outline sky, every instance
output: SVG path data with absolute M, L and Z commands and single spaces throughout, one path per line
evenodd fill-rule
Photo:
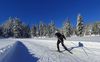
M 26 24 L 29 23 L 30 26 L 37 24 L 39 25 L 40 21 L 44 22 L 44 24 L 48 24 L 51 23 L 51 19 L 52 20 L 57 28 L 59 28 L 63 27 L 63 23 L 65 22 L 67 18 L 69 18 L 69 22 L 70 22 L 72 26 L 76 26 L 77 24 L 77 17 L 79 13 L 81 14 L 83 21 L 84 25 L 85 24 L 93 22 L 100 21 L 100 0 L 0 0 L 0 25 L 2 25 L 2 23 L 9 19 L 10 15 L 13 19 L 16 17 L 20 18 L 20 20 Z

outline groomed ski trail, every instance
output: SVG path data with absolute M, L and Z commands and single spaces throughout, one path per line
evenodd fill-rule
M 33 56 L 36 57 L 40 58 L 39 61 L 40 62 L 81 62 L 79 61 L 84 62 L 96 62 L 94 61 L 98 62 L 100 59 L 99 60 L 100 53 L 99 55 L 99 51 L 98 47 L 96 51 L 94 48 L 96 47 L 92 48 L 91 45 L 89 46 L 90 45 L 88 44 L 93 44 L 90 42 L 81 42 L 83 43 L 88 46 L 88 47 L 83 46 L 85 47 L 79 47 L 78 44 L 78 42 L 75 42 L 73 41 L 77 46 L 76 46 L 72 44 L 67 41 L 66 43 L 65 41 L 65 45 L 69 48 L 67 49 L 71 49 L 73 47 L 75 47 L 71 50 L 73 51 L 73 54 L 71 54 L 63 49 L 60 44 L 61 51 L 62 51 L 67 54 L 62 54 L 50 51 L 51 50 L 57 50 L 56 45 L 56 40 L 46 40 L 42 39 L 38 40 L 36 39 L 32 39 L 30 40 L 26 41 L 28 40 L 22 40 L 22 41 L 26 47 L 30 50 L 28 51 L 32 54 L 36 54 Z M 98 45 L 99 47 L 100 43 L 98 44 L 97 42 L 93 42 Z M 94 53 L 95 52 L 97 53 Z
M 65 51 L 63 47 L 60 45 L 61 52 L 62 51 L 66 54 L 62 54 L 50 51 L 51 50 L 57 50 L 56 41 L 56 39 L 50 38 L 47 39 L 43 38 L 45 39 L 39 38 L 35 38 L 33 39 L 9 39 L 11 40 L 7 39 L 2 40 L 2 42 L 6 47 L 3 48 L 3 46 L 1 46 L 0 51 L 6 50 L 4 51 L 6 52 L 1 53 L 3 52 L 0 52 L 0 58 L 1 62 L 27 62 L 28 59 L 28 61 L 29 62 L 34 62 L 32 61 L 37 62 L 98 62 L 100 61 L 99 56 L 100 58 L 100 43 L 98 42 L 79 41 L 70 41 L 72 42 L 65 41 L 65 43 L 64 43 L 67 47 L 69 50 L 73 51 L 73 54 L 68 53 L 70 52 Z M 84 45 L 83 46 L 79 46 L 78 42 L 79 43 L 80 42 Z M 4 57 L 1 56 L 3 55 Z M 8 42 L 9 40 L 9 44 Z M 26 57 L 27 59 L 25 59 Z M 13 46 L 10 46 L 11 45 Z
M 72 62 L 72 61 L 76 61 L 76 62 L 81 60 L 78 59 L 76 60 L 76 58 L 72 57 L 72 54 L 70 54 L 69 52 L 66 52 L 66 54 L 60 54 L 60 53 L 52 52 L 52 51 L 50 51 L 50 48 L 45 45 L 42 44 L 37 44 L 32 42 L 26 42 L 24 41 L 23 43 L 29 48 L 29 52 L 31 52 L 31 54 L 36 54 L 34 55 L 35 57 L 41 58 L 39 59 L 39 62 L 67 62 L 67 61 L 70 62 L 71 61 Z M 67 54 L 68 56 L 66 56 Z M 68 60 L 65 60 L 68 59 Z M 33 51 L 35 51 L 33 52 Z M 27 45 L 28 45 L 28 46 Z M 56 49 L 55 50 L 56 50 Z M 65 57 L 66 56 L 66 57 Z

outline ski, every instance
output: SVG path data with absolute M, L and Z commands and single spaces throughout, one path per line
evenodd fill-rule
M 72 54 L 74 53 L 72 52 L 68 52 Z
M 58 52 L 56 53 L 66 54 L 64 53 L 60 51 L 61 52 L 52 50 L 52 52 Z
M 52 52 L 56 52 L 64 54 L 67 54 L 62 52 L 63 51 L 58 52 L 60 51 L 51 50 Z M 74 53 L 71 51 L 67 51 L 72 54 Z
M 73 54 L 73 52 L 68 50 L 65 51 L 67 51 L 72 54 Z

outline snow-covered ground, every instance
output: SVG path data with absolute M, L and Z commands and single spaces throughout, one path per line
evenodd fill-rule
M 66 39 L 68 40 L 64 40 L 64 43 L 69 50 L 74 52 L 72 53 L 74 54 L 71 54 L 64 50 L 62 46 L 61 45 L 60 43 L 60 47 L 61 51 L 64 51 L 62 52 L 66 54 L 59 53 L 51 51 L 53 50 L 56 51 L 57 49 L 56 45 L 57 39 L 55 38 L 31 38 L 33 39 L 29 38 L 20 39 L 8 38 L 8 39 L 6 38 L 0 39 L 0 62 L 100 62 L 100 36 L 94 36 L 90 37 L 70 37 Z

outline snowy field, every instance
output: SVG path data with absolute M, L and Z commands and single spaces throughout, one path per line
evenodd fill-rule
M 64 54 L 56 52 L 52 52 L 52 50 L 56 51 L 57 49 L 56 45 L 57 39 L 55 38 L 33 38 L 31 39 L 27 38 L 21 39 L 7 38 L 9 39 L 5 38 L 1 38 L 0 41 L 0 62 L 100 62 L 100 36 L 93 36 L 89 37 L 70 37 L 66 39 L 68 40 L 64 40 L 64 43 L 69 50 L 73 52 L 73 54 L 71 54 L 64 50 L 62 46 L 61 45 L 60 43 L 60 49 Z

